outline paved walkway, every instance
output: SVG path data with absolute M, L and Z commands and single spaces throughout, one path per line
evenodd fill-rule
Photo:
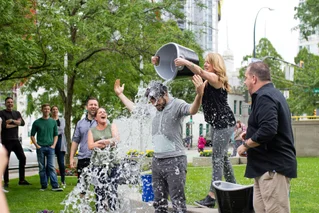
M 136 213 L 147 213 L 154 212 L 154 209 L 150 203 L 143 202 L 142 199 L 141 193 L 133 192 L 131 191 L 133 190 L 127 190 L 125 189 L 126 185 L 122 185 L 124 186 L 120 186 L 119 190 L 124 190 L 128 192 L 130 192 L 125 194 L 125 196 L 131 200 L 131 204 L 133 209 L 135 209 Z M 190 213 L 218 213 L 218 209 L 204 208 L 200 208 L 196 206 L 188 205 L 187 208 L 187 212 Z M 199 155 L 197 149 L 193 147 L 192 149 L 188 150 L 186 150 L 188 162 L 191 163 L 193 158 L 194 157 L 198 157 Z M 38 168 L 27 168 L 26 171 L 25 175 L 28 176 L 32 176 L 38 174 Z M 14 169 L 16 170 L 10 170 L 10 174 L 9 175 L 10 179 L 19 178 L 18 169 Z M 169 206 L 170 210 L 172 209 L 171 203 Z M 209 149 L 211 148 L 207 148 L 205 149 Z

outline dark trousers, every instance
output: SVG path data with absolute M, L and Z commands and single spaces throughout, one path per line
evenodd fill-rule
M 59 135 L 57 143 L 55 147 L 55 154 L 57 158 L 58 165 L 61 178 L 61 182 L 64 183 L 65 183 L 65 152 L 63 151 L 61 151 L 61 143 L 62 139 L 61 135 Z M 47 177 L 49 177 L 49 174 L 48 167 L 46 167 L 47 169 L 46 168 Z
M 161 159 L 157 158 L 153 158 L 152 163 L 152 180 L 154 195 L 154 201 L 153 205 L 155 209 L 155 213 L 168 213 L 168 196 L 170 196 L 172 203 L 174 213 L 187 213 L 186 204 L 185 191 L 184 191 L 186 179 L 187 167 L 187 156 L 180 156 L 178 157 L 165 158 Z
M 22 181 L 25 179 L 25 172 L 26 158 L 21 144 L 19 140 L 7 140 L 9 141 L 3 140 L 2 143 L 6 149 L 8 153 L 8 159 L 10 159 L 10 156 L 11 152 L 14 152 L 17 157 L 19 161 L 19 180 Z M 8 164 L 7 166 L 4 173 L 4 182 L 7 183 L 9 182 L 9 177 Z

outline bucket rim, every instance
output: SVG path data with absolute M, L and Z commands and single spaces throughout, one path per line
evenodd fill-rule
M 228 182 L 222 181 L 214 181 L 213 184 L 214 188 L 215 188 L 222 191 L 236 191 L 246 189 L 253 188 L 254 184 L 248 185 L 244 185 L 236 184 Z M 217 185 L 218 184 L 224 184 L 222 183 L 226 184 L 236 186 L 236 188 L 224 188 Z

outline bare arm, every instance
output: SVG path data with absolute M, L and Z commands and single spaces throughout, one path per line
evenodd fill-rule
M 1 158 L 0 165 L 0 183 L 2 183 L 2 179 L 3 173 L 6 167 L 8 162 L 7 153 L 5 148 L 1 146 L 0 149 L 0 160 Z M 2 189 L 0 189 L 0 212 L 3 213 L 9 213 L 9 210 L 8 205 L 6 199 L 6 198 Z
M 194 75 L 192 79 L 192 81 L 195 86 L 197 95 L 196 96 L 191 106 L 190 111 L 189 111 L 191 115 L 193 115 L 197 113 L 200 107 L 202 100 L 202 98 L 204 91 L 205 84 L 202 79 L 199 75 Z
M 53 141 L 53 143 L 51 147 L 52 148 L 54 149 L 56 145 L 58 138 L 58 136 L 54 136 Z
M 197 65 L 192 62 L 182 58 L 176 58 L 175 61 L 174 60 L 176 66 L 185 66 L 195 74 L 200 76 L 205 80 L 207 80 L 209 84 L 215 88 L 219 88 L 223 85 L 222 84 L 219 80 L 219 77 L 214 73 L 203 70 L 200 66 Z
M 120 84 L 120 79 L 117 79 L 115 82 L 114 86 L 114 90 L 116 94 L 120 99 L 125 106 L 130 110 L 128 111 L 133 111 L 135 107 L 135 104 L 130 100 L 123 94 L 125 84 L 124 83 L 121 87 Z
M 38 145 L 34 136 L 31 136 L 31 140 L 34 145 L 35 145 L 37 149 L 41 148 L 42 147 Z
M 74 156 L 78 148 L 78 143 L 73 141 L 72 141 L 70 153 L 70 166 L 71 168 L 75 168 L 76 166 L 74 159 Z

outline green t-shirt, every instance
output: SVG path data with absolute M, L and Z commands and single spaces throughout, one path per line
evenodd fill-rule
M 56 136 L 58 136 L 58 132 L 57 125 L 56 121 L 51 118 L 46 119 L 40 118 L 32 123 L 31 136 L 35 136 L 36 135 L 37 144 L 41 146 L 51 146 L 53 143 L 53 138 Z

